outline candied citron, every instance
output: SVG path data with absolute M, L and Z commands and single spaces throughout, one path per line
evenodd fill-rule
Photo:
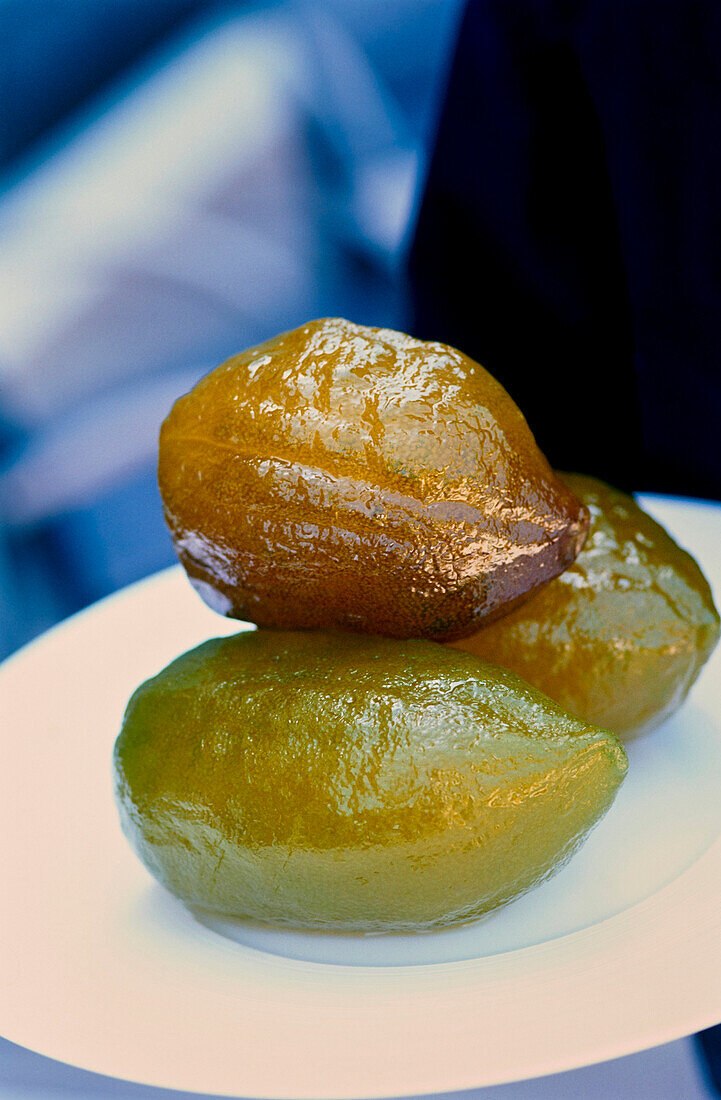
M 117 796 L 125 832 L 152 875 L 187 904 L 211 912 L 297 928 L 373 931 L 426 930 L 476 918 L 534 886 L 563 864 L 610 805 L 627 769 L 625 752 L 613 734 L 579 721 L 509 672 L 433 642 L 399 640 L 337 632 L 286 632 L 258 630 L 208 642 L 184 655 L 138 689 L 128 705 L 114 755 Z
M 446 640 L 472 633 L 481 620 L 563 571 L 577 555 L 589 521 L 585 509 L 555 475 L 537 447 L 524 418 L 503 388 L 480 366 L 446 344 L 421 342 L 396 331 L 366 327 L 335 318 L 314 321 L 229 359 L 175 403 L 160 432 L 159 481 L 166 517 L 177 553 L 198 593 L 218 612 L 266 626 L 289 629 L 339 629 L 401 637 L 424 637 Z
M 650 730 L 667 718 L 681 705 L 719 639 L 719 618 L 708 582 L 694 559 L 629 496 L 591 477 L 563 473 L 562 478 L 591 511 L 591 526 L 584 548 L 568 570 L 503 618 L 454 645 L 512 670 L 580 718 L 627 736 Z

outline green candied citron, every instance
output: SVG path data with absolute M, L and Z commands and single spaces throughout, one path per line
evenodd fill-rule
M 590 512 L 591 524 L 585 544 L 572 566 L 504 616 L 470 637 L 452 644 L 513 671 L 579 718 L 608 729 L 624 739 L 652 730 L 672 715 L 682 704 L 718 642 L 721 625 L 709 584 L 695 559 L 628 495 L 592 477 L 575 474 L 558 474 Z
M 628 768 L 625 752 L 613 734 L 573 718 L 514 674 L 468 654 L 425 641 L 402 641 L 359 634 L 258 631 L 205 642 L 138 688 L 128 705 L 114 755 L 117 796 L 124 831 L 147 868 L 162 884 L 192 907 L 288 927 L 363 931 L 426 930 L 473 919 L 529 890 L 564 863 L 610 806 Z

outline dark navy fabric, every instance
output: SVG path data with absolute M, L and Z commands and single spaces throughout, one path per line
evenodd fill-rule
M 544 0 L 470 0 L 466 7 L 411 256 L 415 331 L 462 347 L 500 379 L 519 403 L 544 450 L 556 467 L 586 470 L 625 487 L 721 498 L 721 299 L 721 202 L 721 5 L 707 0 L 593 0 L 561 3 Z

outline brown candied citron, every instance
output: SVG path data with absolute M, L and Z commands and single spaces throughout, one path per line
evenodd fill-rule
M 681 705 L 719 639 L 719 619 L 708 582 L 694 559 L 629 496 L 589 476 L 565 474 L 560 476 L 591 511 L 591 526 L 584 548 L 567 571 L 503 618 L 456 644 L 462 649 L 511 669 L 580 718 L 627 736 L 650 730 L 667 718 Z
M 422 342 L 392 330 L 367 328 L 338 318 L 314 321 L 235 356 L 208 375 L 176 403 L 161 429 L 159 481 L 167 521 L 179 556 L 193 585 L 214 610 L 275 628 L 334 628 L 392 636 L 449 639 L 473 632 L 479 621 L 563 571 L 579 551 L 588 522 L 586 510 L 557 478 L 538 449 L 523 416 L 503 388 L 480 366 L 448 345 Z
M 185 903 L 212 912 L 292 927 L 366 931 L 425 930 L 474 919 L 537 885 L 567 860 L 611 804 L 628 768 L 624 750 L 612 734 L 574 719 L 513 674 L 455 650 L 422 640 L 405 641 L 348 633 L 259 631 L 209 641 L 175 661 L 136 691 L 127 708 L 114 756 L 117 796 L 124 832 L 151 873 Z

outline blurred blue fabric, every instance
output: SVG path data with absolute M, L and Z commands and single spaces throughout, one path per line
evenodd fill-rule
M 66 0 L 54 3 L 0 3 L 7 127 L 0 137 L 4 185 L 0 199 L 0 605 L 0 655 L 7 653 L 61 617 L 174 560 L 155 485 L 156 432 L 175 398 L 226 356 L 314 316 L 345 315 L 365 323 L 403 327 L 407 311 L 402 267 L 460 11 L 458 0 L 396 0 L 391 14 L 379 0 L 331 0 L 247 5 L 179 0 L 100 3 Z
M 0 63 L 2 105 L 0 136 L 0 165 L 10 165 L 55 124 L 122 71 L 137 58 L 179 27 L 192 15 L 210 6 L 206 0 L 53 0 L 4 0 L 0 6 Z

